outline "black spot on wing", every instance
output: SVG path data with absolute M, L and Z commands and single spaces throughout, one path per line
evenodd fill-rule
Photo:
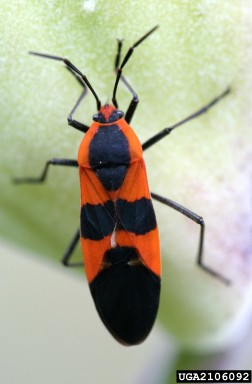
M 104 262 L 110 267 L 103 269 L 90 284 L 90 289 L 98 312 L 103 322 L 108 329 L 117 340 L 124 344 L 131 345 L 138 344 L 144 340 L 148 335 L 154 323 L 158 311 L 160 292 L 160 278 L 142 264 L 136 249 L 131 247 L 116 247 L 105 252 Z
M 125 231 L 132 232 L 138 235 L 143 235 L 148 232 L 156 228 L 157 224 L 155 214 L 151 200 L 144 197 L 133 202 L 129 202 L 123 199 L 118 199 L 116 203 L 116 209 L 120 224 L 118 229 L 124 229 Z
M 115 218 L 114 203 L 108 200 L 104 205 L 100 204 L 94 205 L 87 203 L 81 207 L 80 222 L 80 226 L 81 236 L 86 239 L 95 240 L 100 240 L 112 233 L 114 229 L 115 225 Z

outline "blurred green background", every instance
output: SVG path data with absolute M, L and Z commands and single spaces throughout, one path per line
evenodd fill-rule
M 246 332 L 251 304 L 251 84 L 251 6 L 249 1 L 137 1 L 75 1 L 21 2 L 12 0 L 1 4 L 2 21 L 0 26 L 1 116 L 1 208 L 2 266 L 2 333 L 1 362 L 14 382 L 55 382 L 50 375 L 56 363 L 63 367 L 68 363 L 76 369 L 74 377 L 89 378 L 89 382 L 98 382 L 98 376 L 89 377 L 102 372 L 103 382 L 111 382 L 122 375 L 122 382 L 141 382 L 141 372 L 153 372 L 152 383 L 173 382 L 172 368 L 176 363 L 194 368 L 201 364 L 216 366 L 222 358 L 205 359 L 206 354 L 222 354 L 242 338 L 242 331 Z M 165 331 L 158 332 L 155 325 L 154 335 L 141 346 L 126 351 L 112 340 L 108 353 L 107 335 L 95 313 L 84 277 L 62 269 L 60 264 L 48 264 L 48 258 L 59 260 L 78 225 L 79 207 L 78 174 L 71 169 L 52 168 L 45 186 L 13 186 L 12 177 L 38 175 L 47 159 L 54 157 L 76 158 L 81 134 L 67 126 L 66 118 L 82 89 L 59 63 L 30 56 L 26 53 L 31 50 L 67 57 L 86 74 L 102 101 L 110 99 L 114 80 L 113 66 L 116 50 L 116 38 L 124 38 L 124 51 L 141 36 L 157 23 L 161 28 L 137 49 L 125 69 L 125 75 L 139 95 L 140 103 L 132 124 L 142 142 L 161 129 L 187 116 L 219 94 L 229 85 L 233 93 L 206 115 L 180 128 L 145 154 L 151 190 L 173 199 L 204 217 L 207 227 L 205 246 L 205 262 L 231 279 L 233 286 L 227 287 L 198 269 L 195 265 L 199 228 L 177 213 L 155 204 L 160 231 L 163 267 L 163 283 L 159 319 Z M 66 302 L 66 288 L 70 280 L 82 298 L 70 312 L 67 330 L 83 328 L 84 335 L 78 335 L 80 350 L 75 345 L 71 350 L 71 365 L 67 359 L 68 341 L 58 349 L 66 351 L 62 361 L 57 360 L 58 351 L 50 346 L 59 344 L 56 329 L 63 327 L 65 315 L 53 325 L 50 319 L 58 314 L 59 305 L 67 312 L 73 296 Z M 93 97 L 89 95 L 75 117 L 89 125 L 96 106 Z M 118 97 L 120 108 L 125 110 L 131 97 L 123 87 L 119 87 Z M 44 344 L 44 353 L 39 356 L 32 374 L 34 351 L 43 350 L 40 342 L 36 345 L 38 335 L 45 341 L 49 328 L 52 333 Z M 252 360 L 248 349 L 242 362 L 236 361 L 237 369 Z M 113 376 L 115 356 L 122 361 L 118 376 Z M 31 320 L 38 321 L 40 310 L 48 328 L 43 323 L 37 328 Z M 86 312 L 93 312 L 96 319 L 86 323 Z M 92 357 L 96 348 L 104 351 L 104 357 Z M 31 371 L 22 375 L 18 368 L 27 365 Z M 84 349 L 83 363 L 73 358 L 75 354 L 81 357 Z M 165 330 L 179 343 L 180 347 L 166 335 Z M 55 294 L 59 294 L 49 304 L 46 299 Z M 224 370 L 231 360 L 225 357 Z M 124 366 L 127 353 L 129 369 Z M 60 382 L 69 382 L 65 374 Z M 104 369 L 95 371 L 96 363 Z M 56 275 L 60 280 L 53 284 Z M 66 330 L 59 336 L 64 339 Z M 63 292 L 58 290 L 62 283 Z

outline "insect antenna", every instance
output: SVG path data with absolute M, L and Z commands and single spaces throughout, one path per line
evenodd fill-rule
M 92 86 L 85 75 L 67 59 L 59 56 L 51 55 L 30 51 L 29 54 L 42 57 L 45 58 L 59 61 L 63 61 L 69 69 L 76 73 L 76 74 L 80 76 L 80 77 L 86 85 L 89 88 L 96 100 L 97 106 L 97 110 L 99 110 L 101 106 L 101 103 L 97 95 Z
M 143 36 L 136 42 L 130 47 L 123 60 L 120 66 L 117 70 L 117 75 L 114 86 L 113 93 L 112 101 L 115 107 L 118 108 L 118 102 L 117 104 L 116 94 L 119 81 L 121 77 L 122 71 L 124 67 L 128 61 L 132 54 L 135 48 L 139 45 L 160 26 L 157 25 L 148 32 Z M 117 56 L 116 59 L 118 63 L 119 61 L 118 57 Z

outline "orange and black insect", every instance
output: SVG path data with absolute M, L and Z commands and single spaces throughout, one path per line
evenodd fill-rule
M 171 200 L 150 192 L 142 152 L 169 134 L 175 128 L 204 113 L 222 98 L 229 93 L 229 89 L 193 114 L 181 121 L 159 132 L 141 145 L 130 124 L 139 101 L 136 93 L 122 74 L 123 69 L 137 46 L 156 30 L 157 25 L 143 36 L 130 48 L 121 63 L 122 41 L 118 40 L 118 45 L 115 63 L 116 78 L 113 91 L 112 104 L 101 105 L 99 98 L 85 75 L 68 60 L 62 57 L 33 52 L 31 54 L 64 62 L 66 67 L 82 86 L 83 90 L 77 102 L 68 117 L 68 124 L 85 134 L 80 146 L 77 160 L 55 158 L 48 161 L 40 177 L 15 179 L 15 182 L 40 183 L 44 181 L 50 165 L 78 167 L 80 176 L 81 200 L 80 225 L 62 259 L 63 264 L 70 266 L 77 265 L 69 261 L 80 238 L 87 278 L 96 308 L 104 324 L 115 338 L 124 345 L 133 345 L 142 342 L 148 335 L 154 323 L 159 306 L 161 271 L 159 238 L 156 220 L 151 197 L 161 203 L 173 208 L 200 225 L 200 237 L 197 261 L 199 265 L 212 274 L 226 281 L 222 276 L 203 264 L 202 255 L 205 225 L 202 218 L 186 208 Z M 89 88 L 96 100 L 98 113 L 93 116 L 94 121 L 90 127 L 73 119 L 73 115 L 87 92 Z M 120 79 L 133 96 L 125 115 L 118 107 L 116 93 Z

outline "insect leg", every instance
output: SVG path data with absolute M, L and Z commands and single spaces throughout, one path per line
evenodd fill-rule
M 131 86 L 122 74 L 121 75 L 120 79 L 133 96 L 125 115 L 125 120 L 129 125 L 133 117 L 135 111 L 139 102 L 138 96 Z M 121 55 L 122 42 L 124 41 L 118 39 L 117 41 L 118 43 L 117 54 L 115 60 L 115 72 L 117 73 L 119 67 Z
M 226 90 L 217 97 L 215 98 L 206 105 L 197 111 L 186 118 L 175 124 L 169 127 L 165 128 L 153 136 L 145 142 L 142 146 L 143 150 L 145 150 L 149 148 L 154 144 L 169 134 L 176 128 L 189 121 L 205 113 L 216 104 L 223 98 L 231 92 L 231 88 L 227 88 Z
M 85 133 L 88 131 L 89 128 L 90 127 L 80 122 L 73 119 L 73 115 L 79 106 L 81 102 L 87 94 L 87 88 L 84 82 L 71 68 L 66 65 L 66 69 L 72 74 L 83 88 L 83 90 L 80 96 L 69 114 L 67 120 L 68 118 L 68 124 L 78 130 Z
M 205 224 L 203 218 L 195 213 L 175 202 L 167 198 L 165 198 L 157 194 L 153 193 L 151 193 L 152 198 L 176 210 L 195 222 L 196 223 L 200 225 L 200 235 L 199 246 L 197 256 L 197 264 L 203 269 L 210 274 L 219 279 L 224 283 L 226 284 L 230 284 L 230 280 L 229 280 L 220 274 L 204 264 L 203 259 L 203 250 L 204 238 Z
M 47 161 L 45 166 L 40 176 L 35 178 L 25 177 L 27 178 L 16 178 L 12 181 L 19 184 L 24 183 L 40 183 L 45 182 L 49 168 L 50 164 L 51 165 L 65 166 L 78 167 L 78 163 L 76 160 L 66 159 L 56 159 L 56 158 Z M 64 255 L 63 254 L 62 263 L 66 266 L 82 266 L 83 264 L 82 262 L 76 263 L 69 263 L 70 258 L 74 251 L 78 243 L 80 237 L 79 233 L 79 229 L 78 229 L 70 243 Z
M 76 267 L 83 266 L 83 262 L 78 262 L 70 263 L 69 261 L 80 239 L 80 232 L 79 227 L 78 229 L 75 233 L 70 243 L 61 260 L 63 264 L 64 265 L 68 267 Z
M 13 182 L 16 183 L 20 184 L 23 183 L 41 183 L 45 181 L 49 168 L 50 165 L 65 166 L 78 167 L 78 163 L 76 160 L 68 159 L 63 159 L 55 158 L 47 161 L 43 170 L 40 176 L 38 177 L 30 178 L 32 177 L 18 178 L 14 178 Z

